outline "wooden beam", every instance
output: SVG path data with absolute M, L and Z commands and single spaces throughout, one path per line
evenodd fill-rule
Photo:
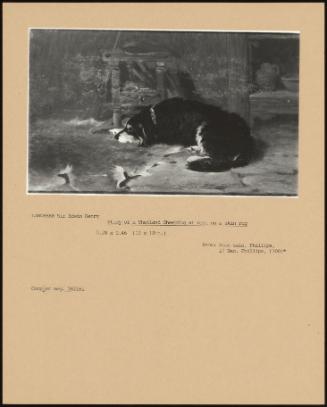
M 112 86 L 112 93 L 113 113 L 113 121 L 114 127 L 119 128 L 121 125 L 121 117 L 120 94 L 120 78 L 119 59 L 114 59 L 111 61 L 112 75 L 111 73 L 112 82 L 111 80 Z
M 227 77 L 227 104 L 228 110 L 240 114 L 248 123 L 250 118 L 249 88 L 248 83 L 248 41 L 247 34 L 243 33 L 236 33 L 227 33 Z
M 299 34 L 295 33 L 249 33 L 248 36 L 249 40 L 261 40 L 265 39 L 284 40 L 291 40 L 289 39 L 299 40 Z
M 159 93 L 162 100 L 166 98 L 165 78 L 165 72 L 166 70 L 165 63 L 161 61 L 162 62 L 157 62 L 156 67 L 157 87 L 157 89 Z

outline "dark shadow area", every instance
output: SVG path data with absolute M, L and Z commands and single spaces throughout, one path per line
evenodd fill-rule
M 199 96 L 196 91 L 195 85 L 193 80 L 190 74 L 187 72 L 180 71 L 179 73 L 178 71 L 178 78 L 182 95 L 179 95 L 187 99 L 196 99 L 200 101 L 201 98 Z
M 261 161 L 264 157 L 266 153 L 269 146 L 267 142 L 259 139 L 254 138 L 254 145 L 252 155 L 249 163 L 253 163 Z

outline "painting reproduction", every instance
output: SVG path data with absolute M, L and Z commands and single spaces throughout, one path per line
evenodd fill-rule
M 185 31 L 82 30 L 68 29 L 29 29 L 29 104 L 27 192 L 31 194 L 109 194 L 276 196 L 297 196 L 298 165 L 299 34 L 295 32 Z

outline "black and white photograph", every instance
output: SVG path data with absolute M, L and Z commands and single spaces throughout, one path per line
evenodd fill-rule
M 299 32 L 219 31 L 179 31 L 127 30 L 31 28 L 29 32 L 29 100 L 27 193 L 34 194 L 107 194 L 258 196 L 298 196 L 298 166 Z

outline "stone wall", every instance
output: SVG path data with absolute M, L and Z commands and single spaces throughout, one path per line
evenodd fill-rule
M 226 104 L 228 77 L 227 54 L 227 39 L 225 33 L 212 33 L 154 32 L 150 34 L 145 32 L 123 32 L 118 46 L 131 52 L 163 51 L 170 52 L 176 66 L 170 72 L 169 81 L 165 83 L 169 89 L 168 96 L 174 96 L 178 94 L 185 97 L 194 98 L 218 104 Z M 74 54 L 73 49 L 79 50 L 77 45 L 60 59 L 60 55 L 56 60 L 57 75 L 49 81 L 47 72 L 42 77 L 42 66 L 36 59 L 31 61 L 31 110 L 38 114 L 44 112 L 52 113 L 57 110 L 64 109 L 80 109 L 84 115 L 91 115 L 101 118 L 106 118 L 112 114 L 110 107 L 111 97 L 110 92 L 111 84 L 108 80 L 108 67 L 102 59 L 99 48 L 94 51 L 91 45 L 85 52 L 85 45 L 83 55 L 79 53 Z M 109 51 L 117 33 L 109 30 L 106 34 L 108 37 Z M 149 83 L 142 87 L 150 94 L 154 89 L 154 85 Z M 57 38 L 57 49 L 65 39 L 63 35 Z M 85 44 L 87 37 L 84 31 L 81 35 Z M 90 37 L 96 34 L 89 32 Z M 136 77 L 134 83 L 138 82 Z

